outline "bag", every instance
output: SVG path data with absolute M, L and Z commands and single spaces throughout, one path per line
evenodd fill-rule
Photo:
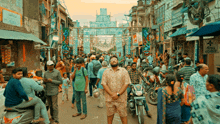
M 96 77 L 97 76 L 99 69 L 102 67 L 100 63 L 96 62 L 98 63 L 93 63 L 93 73 Z
M 191 86 L 187 84 L 187 85 L 184 90 L 184 98 L 185 104 L 186 106 L 190 106 L 192 102 L 195 95 L 194 92 L 195 92 L 193 86 Z
M 84 71 L 84 67 L 82 67 L 82 72 L 85 79 Z M 75 79 L 76 75 L 73 80 L 75 83 Z

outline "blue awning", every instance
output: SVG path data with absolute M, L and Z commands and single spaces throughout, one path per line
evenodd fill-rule
M 197 31 L 185 37 L 194 36 L 216 36 L 220 35 L 220 21 L 216 21 L 218 22 L 214 22 L 206 25 L 202 27 Z
M 38 38 L 32 34 L 25 33 L 13 31 L 5 30 L 1 30 L 0 28 L 0 39 L 4 39 L 17 40 L 24 40 L 33 41 L 37 43 L 44 44 L 42 45 L 47 45 L 46 43 Z
M 184 27 L 179 29 L 171 35 L 168 37 L 173 37 L 185 34 L 187 33 L 187 29 L 188 28 Z

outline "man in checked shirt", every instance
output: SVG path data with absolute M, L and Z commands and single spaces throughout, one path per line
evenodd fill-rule
M 133 62 L 131 65 L 131 69 L 129 70 L 128 71 L 131 81 L 132 84 L 140 84 L 140 78 L 145 81 L 145 80 L 141 74 L 141 72 L 136 69 L 137 65 L 136 67 L 136 62 Z M 149 111 L 148 104 L 147 106 L 146 100 L 144 100 L 145 110 L 148 117 L 151 117 L 152 116 Z M 128 97 L 131 91 L 131 87 L 129 86 L 127 89 Z M 151 84 L 146 80 L 146 82 L 149 86 Z

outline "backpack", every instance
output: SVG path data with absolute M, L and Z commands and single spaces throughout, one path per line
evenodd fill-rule
M 84 67 L 82 67 L 82 72 L 85 79 L 84 71 Z M 74 81 L 75 83 L 75 79 L 76 75 L 72 81 Z
M 96 62 L 98 63 L 91 62 L 93 63 L 93 73 L 96 77 L 97 76 L 99 69 L 102 67 L 100 63 Z

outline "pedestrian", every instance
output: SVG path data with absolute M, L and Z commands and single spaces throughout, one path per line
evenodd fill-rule
M 99 88 L 99 92 L 100 94 L 99 99 L 99 103 L 98 107 L 101 108 L 103 108 L 104 100 L 104 89 L 102 85 L 101 86 L 102 77 L 104 72 L 107 68 L 107 63 L 108 62 L 104 61 L 102 63 L 102 68 L 98 71 L 97 80 L 95 87 L 96 89 Z
M 58 89 L 59 85 L 62 85 L 62 77 L 60 73 L 60 71 L 59 71 L 55 69 L 54 70 L 54 65 L 53 61 L 50 61 L 50 59 L 47 63 L 48 72 L 47 70 L 44 74 L 44 78 L 43 83 L 46 84 L 46 93 L 48 104 L 49 104 L 50 112 L 52 118 L 49 120 L 54 120 L 55 122 L 55 124 L 58 124 L 59 123 L 58 112 Z
M 172 50 L 172 53 L 169 59 L 169 67 L 171 67 L 171 68 L 175 66 L 175 61 L 176 57 L 175 50 Z
M 206 89 L 210 92 L 206 94 L 203 94 L 200 96 L 194 101 L 193 100 L 192 106 L 190 124 L 219 124 L 220 120 L 220 113 L 219 109 L 220 101 L 220 75 L 209 75 L 209 76 L 206 82 Z
M 66 71 L 65 71 L 67 75 L 68 78 L 70 78 L 70 64 L 67 58 L 65 56 L 63 60 L 65 68 Z M 63 73 L 64 73 L 64 72 L 63 71 Z M 62 74 L 62 76 L 63 76 L 63 75 Z
M 0 66 L 0 87 L 5 88 L 7 83 L 5 82 L 2 72 L 3 74 L 3 70 Z
M 129 84 L 131 84 L 131 81 L 129 77 L 128 71 L 123 68 L 119 67 L 118 66 L 118 60 L 117 56 L 113 55 L 110 59 L 111 68 L 106 69 L 103 74 L 101 83 L 105 91 L 105 99 L 106 103 L 107 115 L 108 124 L 112 124 L 112 123 L 114 116 L 114 115 L 117 111 L 119 115 L 123 124 L 127 124 L 127 90 L 126 90 Z
M 67 77 L 67 73 L 63 73 L 63 76 L 62 81 L 63 79 L 62 89 L 63 93 L 62 94 L 62 102 L 64 105 L 64 98 L 66 95 L 66 100 L 69 101 L 68 96 L 68 90 L 70 82 L 69 78 Z
M 166 49 L 163 55 L 163 59 L 165 60 L 163 60 L 166 66 L 168 67 L 169 62 L 168 64 L 170 56 L 169 55 L 167 50 Z M 167 67 L 167 69 L 168 69 L 168 68 Z
M 133 61 L 133 59 L 132 59 L 130 54 L 128 54 L 128 58 L 125 59 L 125 66 L 130 65 L 131 65 L 131 64 Z
M 184 77 L 183 82 L 184 82 L 188 84 L 189 84 L 190 78 L 190 76 L 194 74 L 195 73 L 195 69 L 194 68 L 190 66 L 191 62 L 191 60 L 189 59 L 187 59 L 184 61 L 185 65 L 185 66 L 179 70 L 183 75 L 184 76 L 183 79 Z
M 60 56 L 59 56 L 57 60 L 58 60 L 57 65 L 56 63 L 55 69 L 59 71 L 62 77 L 63 75 L 63 73 L 67 71 L 66 70 L 65 65 Z M 62 92 L 62 84 L 60 84 L 59 87 L 59 92 Z
M 201 63 L 197 62 L 194 64 L 196 64 L 195 71 L 196 73 L 198 70 L 198 65 Z
M 141 73 L 141 72 L 136 69 L 136 64 L 134 61 L 131 65 L 131 68 L 133 68 L 128 71 L 130 79 L 131 79 L 131 83 L 134 84 L 140 84 L 141 82 L 140 83 L 140 78 L 145 81 L 145 79 L 143 79 L 143 77 Z M 142 101 L 144 102 L 144 105 L 147 116 L 150 117 L 152 116 L 150 112 L 149 111 L 148 104 L 147 106 L 146 100 Z M 132 89 L 129 85 L 127 89 L 128 97 L 131 96 L 129 95 Z M 148 85 L 150 85 L 150 83 L 148 82 L 144 82 Z
M 153 64 L 153 60 L 152 53 L 149 53 L 149 56 L 147 58 L 148 61 L 150 66 L 154 65 Z
M 200 64 L 198 67 L 198 71 L 194 74 L 190 76 L 190 85 L 194 87 L 195 91 L 196 98 L 200 96 L 201 95 L 202 95 L 210 92 L 206 89 L 206 81 L 208 77 L 207 72 L 208 74 L 209 69 L 207 65 L 205 64 Z
M 131 68 L 131 66 L 129 65 L 128 66 L 127 64 L 126 69 L 128 72 Z
M 184 96 L 184 100 L 186 100 L 185 102 L 181 107 L 181 123 L 185 124 L 186 123 L 188 124 L 190 117 L 191 106 L 187 104 L 187 101 L 189 101 L 189 99 L 192 99 L 193 95 L 189 95 L 187 96 L 188 91 L 187 90 L 187 89 L 189 85 L 188 83 L 184 82 L 183 83 L 184 77 L 184 76 L 183 72 L 178 71 L 176 74 L 176 81 L 175 86 L 181 88 L 183 90 Z
M 166 66 L 164 62 L 162 60 L 160 64 L 161 66 L 161 70 L 167 70 L 166 67 Z
M 76 65 L 74 67 L 74 71 L 71 77 L 74 81 L 74 86 L 76 94 L 75 93 L 76 101 L 77 111 L 78 111 L 77 113 L 72 115 L 72 117 L 76 117 L 81 115 L 81 120 L 86 118 L 87 116 L 87 107 L 86 94 L 88 91 L 87 89 L 89 81 L 88 78 L 87 70 L 83 67 L 82 66 L 83 62 L 84 64 L 84 59 L 82 58 L 78 58 L 76 61 Z M 83 113 L 82 115 L 81 106 L 81 102 L 83 106 Z M 82 103 L 81 101 L 82 99 Z
M 95 86 L 97 79 L 98 70 L 102 67 L 100 62 L 97 60 L 96 61 L 96 56 L 94 55 L 93 54 L 90 58 L 91 61 L 88 66 L 88 72 L 89 82 L 90 80 L 89 84 L 89 88 L 90 96 L 91 98 L 93 93 L 93 88 L 95 88 Z
M 169 74 L 166 76 L 166 80 L 167 86 L 159 89 L 158 92 L 158 96 L 157 113 L 158 113 L 157 118 L 157 124 L 180 124 L 181 122 L 181 107 L 184 103 L 184 99 L 183 92 L 181 89 L 181 88 L 174 86 L 176 81 L 175 75 Z M 181 104 L 180 102 L 181 99 Z

